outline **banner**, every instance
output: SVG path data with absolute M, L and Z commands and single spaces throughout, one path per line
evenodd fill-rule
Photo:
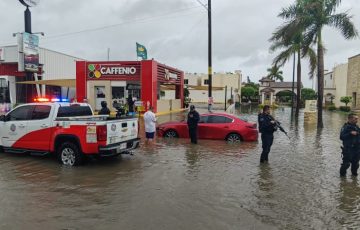
M 145 47 L 145 46 L 142 45 L 138 43 L 136 43 L 137 57 L 141 57 L 143 60 L 147 60 L 147 51 Z
M 25 71 L 36 72 L 38 72 L 39 62 L 39 39 L 37 35 L 32 34 L 24 32 L 23 35 L 23 45 L 24 59 L 24 63 Z

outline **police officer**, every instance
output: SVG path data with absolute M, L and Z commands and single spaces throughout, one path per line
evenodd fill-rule
M 348 115 L 348 120 L 341 129 L 340 138 L 343 142 L 343 152 L 342 163 L 340 169 L 340 176 L 345 177 L 347 169 L 351 166 L 351 171 L 353 176 L 358 176 L 357 171 L 359 167 L 359 154 L 360 154 L 359 150 L 360 144 L 359 140 L 360 136 L 360 130 L 358 126 L 357 127 L 358 116 L 352 113 Z
M 261 133 L 262 147 L 263 151 L 262 151 L 260 159 L 260 163 L 268 162 L 268 157 L 271 147 L 272 146 L 274 137 L 273 134 L 277 129 L 276 127 L 276 123 L 272 116 L 270 114 L 270 106 L 266 105 L 263 108 L 263 112 L 258 115 L 259 130 Z
M 197 144 L 197 133 L 198 123 L 200 119 L 200 117 L 199 113 L 195 110 L 195 106 L 193 105 L 191 105 L 190 108 L 190 110 L 187 117 L 187 123 L 189 131 L 189 135 L 191 139 L 191 143 L 196 144 Z
M 101 115 L 109 115 L 110 113 L 110 111 L 108 107 L 107 106 L 107 102 L 105 101 L 101 101 L 101 107 L 102 107 L 98 114 Z

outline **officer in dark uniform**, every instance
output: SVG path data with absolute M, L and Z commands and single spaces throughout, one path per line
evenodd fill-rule
M 197 144 L 197 133 L 198 123 L 200 119 L 200 117 L 199 113 L 195 110 L 195 106 L 193 105 L 191 105 L 190 108 L 190 110 L 187 117 L 187 123 L 189 131 L 189 135 L 191 139 L 191 143 L 196 144 Z
M 110 113 L 110 111 L 108 107 L 107 106 L 107 102 L 105 101 L 101 101 L 101 107 L 102 107 L 98 114 L 101 115 L 109 115 Z
M 271 147 L 272 146 L 274 137 L 273 134 L 277 129 L 276 127 L 276 123 L 274 119 L 270 114 L 270 106 L 266 105 L 263 108 L 263 112 L 258 115 L 259 130 L 261 134 L 262 146 L 263 150 L 261 154 L 260 161 L 260 163 L 268 162 L 268 157 Z
M 347 169 L 351 166 L 351 171 L 353 176 L 358 176 L 357 171 L 359 167 L 360 151 L 359 153 L 360 141 L 360 130 L 358 126 L 357 127 L 358 116 L 354 114 L 348 114 L 348 122 L 344 124 L 341 130 L 340 138 L 343 142 L 342 161 L 343 159 L 340 169 L 340 176 L 345 177 Z

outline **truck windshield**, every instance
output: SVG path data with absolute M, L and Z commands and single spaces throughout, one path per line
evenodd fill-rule
M 58 111 L 57 117 L 67 117 L 84 116 L 91 116 L 93 115 L 91 110 L 89 106 L 61 106 Z

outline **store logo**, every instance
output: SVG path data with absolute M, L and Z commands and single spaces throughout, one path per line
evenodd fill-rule
M 110 66 L 106 65 L 104 66 L 97 64 L 89 64 L 88 67 L 89 72 L 88 75 L 89 78 L 100 78 L 101 76 L 121 75 L 135 75 L 137 70 L 136 69 L 135 67 L 131 67 L 115 66 Z
M 102 74 L 101 74 L 100 70 L 101 66 L 97 64 L 89 64 L 88 67 L 89 72 L 88 75 L 90 78 L 100 78 Z

